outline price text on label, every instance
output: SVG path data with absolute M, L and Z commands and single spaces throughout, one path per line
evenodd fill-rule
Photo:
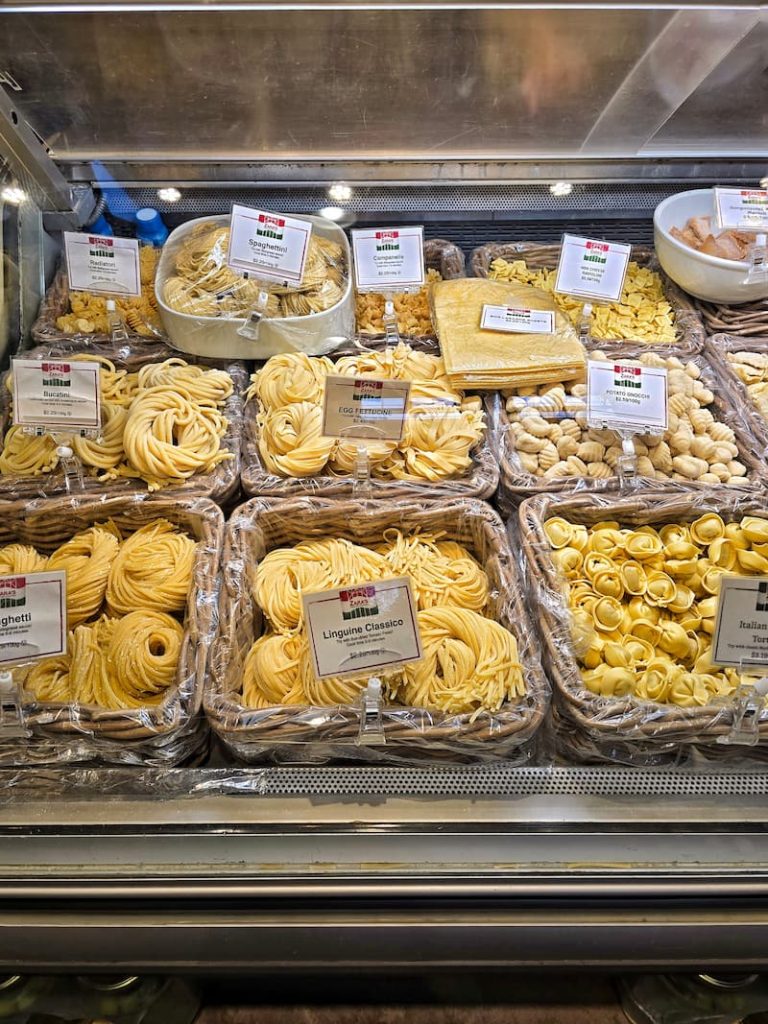
M 553 311 L 539 310 L 485 304 L 482 308 L 481 329 L 513 333 L 530 333 L 553 334 L 555 329 L 555 315 Z
M 721 576 L 717 615 L 710 657 L 714 665 L 727 667 L 751 666 L 768 668 L 768 576 L 757 577 Z
M 667 396 L 667 369 L 639 366 L 618 362 L 589 360 L 587 366 L 588 371 L 587 388 L 587 417 L 589 425 L 596 428 L 604 427 L 640 433 L 666 431 L 668 419 Z
M 555 285 L 556 292 L 599 301 L 620 301 L 632 246 L 583 238 L 564 234 Z
M 0 663 L 34 660 L 65 653 L 67 644 L 66 571 L 55 571 L 0 577 Z
M 423 226 L 379 229 L 360 229 L 351 231 L 357 290 L 393 292 L 422 288 L 425 278 L 423 248 Z
M 100 394 L 100 368 L 98 363 L 82 361 L 13 359 L 12 364 L 14 395 L 13 408 L 15 425 L 40 427 L 50 431 L 76 432 L 82 430 L 98 430 L 101 425 Z
M 304 612 L 316 678 L 341 675 L 374 675 L 420 659 L 423 654 L 415 607 L 409 579 L 403 577 L 350 586 L 303 595 Z
M 715 207 L 717 224 L 723 229 L 738 229 L 747 231 L 762 232 L 768 231 L 768 190 L 724 188 L 715 188 Z
M 410 382 L 364 378 L 352 378 L 332 375 L 325 378 L 322 436 L 398 441 L 402 438 L 410 391 Z
M 64 240 L 69 290 L 74 291 L 86 291 L 99 294 L 136 297 L 141 295 L 139 244 L 137 240 L 80 233 L 64 232 Z
M 250 275 L 259 280 L 277 281 L 287 285 L 298 286 L 303 279 L 312 230 L 311 222 L 234 204 L 231 211 L 229 248 L 227 254 L 227 263 L 232 268 Z

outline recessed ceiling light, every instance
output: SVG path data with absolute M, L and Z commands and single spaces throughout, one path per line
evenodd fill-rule
M 344 208 L 336 206 L 328 206 L 320 209 L 319 214 L 327 219 L 337 221 L 342 219 L 347 213 L 347 212 Z
M 335 183 L 328 188 L 328 197 L 336 202 L 345 202 L 350 200 L 352 196 L 352 189 L 349 185 L 342 183 Z
M 178 202 L 181 198 L 181 194 L 180 190 L 174 187 L 160 188 L 157 193 L 159 199 L 164 202 L 171 203 Z
M 573 189 L 572 183 L 563 181 L 558 181 L 549 186 L 550 193 L 554 196 L 562 197 L 570 195 Z
M 4 202 L 15 205 L 21 205 L 28 197 L 26 192 L 21 188 L 17 186 L 5 186 L 0 194 Z
M 768 175 L 762 178 L 761 177 L 759 184 L 762 189 L 768 189 Z

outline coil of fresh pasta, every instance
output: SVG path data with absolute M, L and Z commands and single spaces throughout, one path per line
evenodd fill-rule
M 355 704 L 367 679 L 348 676 L 316 679 L 302 617 L 302 593 L 405 575 L 410 577 L 424 644 L 424 659 L 384 678 L 386 698 L 390 705 L 422 708 L 428 711 L 475 716 L 483 711 L 493 712 L 527 692 L 514 635 L 488 616 L 490 593 L 488 574 L 464 546 L 429 530 L 405 532 L 396 527 L 386 530 L 381 541 L 372 547 L 332 536 L 273 549 L 258 563 L 249 581 L 255 603 L 262 609 L 266 621 L 263 634 L 252 644 L 244 659 L 242 678 L 243 704 L 258 709 L 284 705 L 327 706 Z
M 725 575 L 762 575 L 768 573 L 768 518 L 752 515 L 729 521 L 714 512 L 706 512 L 690 522 L 670 522 L 658 527 L 647 525 L 632 530 L 609 518 L 590 527 L 558 515 L 544 521 L 544 528 L 570 611 L 573 643 L 585 689 L 603 698 L 635 697 L 638 701 L 701 708 L 730 696 L 743 681 L 737 669 L 716 667 L 710 659 L 721 578 Z
M 125 478 L 143 479 L 150 491 L 181 483 L 198 474 L 211 473 L 218 464 L 236 457 L 222 445 L 230 423 L 221 410 L 234 389 L 232 377 L 226 371 L 189 364 L 177 357 L 143 365 L 136 373 L 119 368 L 109 358 L 89 353 L 80 353 L 65 357 L 71 361 L 84 360 L 98 361 L 101 365 L 102 427 L 96 436 L 71 437 L 71 445 L 86 475 L 102 482 Z M 10 426 L 6 433 L 0 458 L 0 475 L 13 478 L 43 477 L 56 471 L 59 466 L 59 441 L 48 435 L 40 437 L 25 433 L 20 427 Z M 9 374 L 7 381 L 10 390 L 12 379 Z
M 87 292 L 71 291 L 68 297 L 69 311 L 57 316 L 55 321 L 57 329 L 65 334 L 110 334 L 107 312 L 107 300 L 111 298 L 115 303 L 116 310 L 128 329 L 136 335 L 149 338 L 160 336 L 163 330 L 158 312 L 154 288 L 154 280 L 161 250 L 151 246 L 144 245 L 139 248 L 141 295 L 137 297 L 104 296 Z
M 160 285 L 163 301 L 174 311 L 198 317 L 244 318 L 254 309 L 261 293 L 266 291 L 268 298 L 265 315 L 270 318 L 299 317 L 328 310 L 340 302 L 344 294 L 347 272 L 345 254 L 340 245 L 316 232 L 312 233 L 303 277 L 300 286 L 286 286 L 256 281 L 229 267 L 227 263 L 230 230 L 228 225 L 206 222 L 196 226 L 180 243 L 171 275 Z
M 324 437 L 322 432 L 325 379 L 329 374 L 411 381 L 411 400 L 401 441 L 365 441 L 372 476 L 380 479 L 399 480 L 417 483 L 461 478 L 472 468 L 472 453 L 485 437 L 485 417 L 480 399 L 464 395 L 450 386 L 441 357 L 415 350 L 401 341 L 396 347 L 341 357 L 335 364 L 328 358 L 295 353 L 274 356 L 253 376 L 247 402 L 255 403 L 259 458 L 270 473 L 283 478 L 302 478 L 322 476 L 349 476 L 354 473 L 360 444 L 353 439 Z
M 27 673 L 24 685 L 39 701 L 93 706 L 115 711 L 160 705 L 176 681 L 184 633 L 182 617 L 192 580 L 196 541 L 166 520 L 159 519 L 124 537 L 112 521 L 103 522 L 75 535 L 46 558 L 34 549 L 17 544 L 0 548 L 0 575 L 18 572 L 65 570 L 67 577 L 68 645 L 66 655 L 37 662 Z

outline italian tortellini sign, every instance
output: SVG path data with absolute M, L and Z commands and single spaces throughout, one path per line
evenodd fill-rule
M 64 243 L 69 287 L 71 291 L 85 291 L 98 294 L 141 297 L 141 285 L 139 244 L 136 239 L 94 235 L 87 233 L 64 232 Z
M 410 579 L 402 577 L 303 594 L 303 604 L 315 675 L 319 679 L 344 675 L 377 674 L 421 659 L 422 647 Z
M 743 577 L 726 575 L 721 578 L 716 623 L 713 638 L 711 660 L 716 666 L 733 667 L 768 667 L 768 576 Z
M 668 398 L 667 368 L 645 366 L 617 361 L 589 360 L 587 366 L 587 419 L 590 426 L 597 428 L 605 427 L 639 433 L 666 431 L 668 422 Z
M 67 646 L 66 571 L 55 571 L 0 577 L 0 663 L 9 663 L 64 654 Z
M 565 234 L 563 238 L 554 291 L 598 302 L 615 302 L 620 300 L 631 254 L 631 245 L 601 241 Z

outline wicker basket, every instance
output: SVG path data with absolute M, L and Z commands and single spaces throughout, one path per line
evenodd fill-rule
M 23 721 L 29 735 L 26 739 L 4 739 L 0 729 L 0 765 L 52 761 L 99 760 L 120 763 L 177 764 L 191 756 L 204 738 L 199 716 L 209 648 L 215 630 L 219 559 L 223 533 L 223 514 L 210 500 L 197 498 L 131 496 L 105 497 L 50 498 L 43 501 L 5 503 L 2 544 L 17 542 L 33 546 L 48 555 L 64 542 L 93 525 L 111 519 L 125 536 L 159 518 L 165 518 L 199 541 L 185 615 L 185 631 L 177 676 L 177 685 L 159 706 L 117 711 L 88 706 L 40 703 L 30 696 L 23 707 Z
M 326 470 L 319 475 L 303 478 L 290 478 L 278 476 L 267 469 L 259 451 L 258 400 L 254 398 L 245 403 L 243 418 L 241 483 L 246 495 L 289 498 L 304 495 L 316 495 L 323 498 L 348 498 L 354 494 L 358 486 L 352 476 L 337 476 Z M 489 498 L 498 489 L 499 467 L 488 437 L 495 417 L 493 397 L 484 397 L 483 401 L 488 425 L 485 436 L 472 452 L 472 466 L 466 476 L 438 481 L 407 481 L 372 477 L 370 482 L 365 481 L 365 489 L 374 496 L 395 499 L 414 497 L 468 497 Z M 438 356 L 441 350 L 435 341 L 420 339 L 412 343 L 412 348 Z M 366 339 L 364 345 L 378 350 L 384 347 L 383 343 Z M 335 352 L 330 358 L 334 361 L 343 354 L 359 353 L 360 347 L 348 352 Z
M 725 334 L 746 337 L 755 337 L 768 336 L 768 298 L 735 306 L 712 303 L 696 299 L 694 304 L 701 315 L 707 334 Z
M 715 395 L 712 410 L 717 420 L 734 429 L 740 459 L 748 470 L 746 479 L 750 488 L 764 487 L 768 479 L 765 462 L 755 445 L 756 434 L 740 413 L 741 402 L 722 368 L 716 365 L 711 352 L 691 354 L 681 346 L 659 346 L 653 348 L 654 354 L 667 358 L 674 356 L 697 364 L 701 370 L 701 379 Z M 518 457 L 509 428 L 509 419 L 503 397 L 499 404 L 500 429 L 493 435 L 498 438 L 500 471 L 500 502 L 505 511 L 509 512 L 521 501 L 535 494 L 616 491 L 619 487 L 618 476 L 597 480 L 586 478 L 539 478 L 525 471 Z M 635 343 L 607 343 L 599 346 L 595 343 L 591 350 L 604 352 L 608 359 L 635 359 L 648 352 L 648 346 Z M 693 488 L 698 490 L 709 485 L 681 481 L 638 478 L 633 483 L 633 487 L 663 491 Z
M 641 266 L 653 269 L 661 277 L 665 295 L 674 313 L 677 336 L 676 346 L 690 355 L 701 351 L 705 338 L 705 333 L 695 308 L 690 299 L 664 272 L 659 266 L 652 249 L 633 245 L 631 258 Z M 557 244 L 546 245 L 528 242 L 492 243 L 481 246 L 473 251 L 470 262 L 471 272 L 474 276 L 488 278 L 492 261 L 500 257 L 507 260 L 523 259 L 531 270 L 553 269 L 557 266 L 561 246 Z M 596 343 L 603 345 L 611 343 L 600 339 L 594 339 Z M 637 340 L 644 347 L 655 348 Z
M 554 685 L 555 702 L 567 751 L 581 750 L 583 760 L 617 760 L 638 765 L 663 764 L 686 755 L 688 747 L 696 747 L 716 761 L 744 755 L 742 746 L 718 745 L 718 738 L 729 736 L 734 726 L 734 706 L 731 702 L 688 708 L 642 701 L 633 697 L 614 698 L 597 696 L 584 688 L 570 633 L 570 616 L 563 597 L 562 580 L 552 561 L 550 545 L 544 531 L 544 523 L 553 516 L 589 526 L 601 521 L 617 521 L 622 527 L 660 526 L 667 523 L 690 522 L 707 512 L 715 512 L 730 520 L 751 514 L 768 515 L 768 498 L 727 493 L 726 489 L 705 491 L 673 494 L 655 491 L 624 498 L 593 495 L 539 495 L 524 501 L 519 510 L 519 521 L 525 558 L 537 590 L 535 615 L 542 633 L 545 665 Z M 768 708 L 761 713 L 759 724 L 759 744 L 768 743 Z
M 228 429 L 222 441 L 222 447 L 233 454 L 233 458 L 219 463 L 209 474 L 198 474 L 179 484 L 171 484 L 168 489 L 172 494 L 207 497 L 224 505 L 239 493 L 241 438 L 244 394 L 248 384 L 248 375 L 244 362 L 224 362 L 185 357 L 187 362 L 208 367 L 223 369 L 233 378 L 234 390 L 222 410 L 228 421 Z M 144 342 L 139 345 L 94 342 L 70 337 L 59 344 L 44 346 L 20 353 L 20 357 L 33 359 L 47 357 L 66 359 L 76 353 L 108 358 L 120 369 L 135 371 L 150 362 L 160 362 L 170 358 L 178 358 L 179 353 L 161 344 Z M 0 499 L 47 497 L 64 493 L 66 489 L 64 473 L 58 471 L 35 477 L 16 477 L 0 476 Z M 146 493 L 147 485 L 141 480 L 122 478 L 103 482 L 83 474 L 83 493 L 91 495 Z M 11 396 L 6 384 L 7 373 L 0 383 L 0 424 L 3 438 L 11 423 Z
M 66 264 L 62 261 L 41 303 L 37 317 L 31 328 L 31 338 L 35 344 L 50 346 L 64 343 L 80 345 L 86 343 L 110 345 L 112 340 L 109 334 L 102 332 L 67 334 L 57 327 L 57 318 L 70 312 L 70 292 Z M 147 336 L 137 333 L 126 326 L 129 343 L 134 346 L 151 345 L 166 340 L 166 335 L 160 323 L 156 332 Z
M 423 250 L 425 267 L 437 271 L 443 280 L 459 279 L 465 275 L 465 259 L 463 251 L 452 242 L 442 239 L 429 239 L 424 242 Z M 373 332 L 359 331 L 359 337 L 365 343 L 373 339 L 380 339 L 384 337 L 384 332 Z M 411 335 L 406 333 L 401 336 L 406 340 L 411 341 L 417 338 L 435 339 L 434 330 L 426 335 Z M 343 354 L 340 349 L 334 351 L 335 355 Z
M 729 392 L 730 402 L 737 411 L 754 439 L 756 456 L 761 465 L 766 466 L 765 456 L 768 452 L 768 421 L 762 416 L 751 397 L 745 384 L 738 378 L 728 357 L 729 353 L 745 351 L 768 355 L 768 327 L 762 337 L 748 337 L 725 334 L 717 334 L 707 339 L 705 353 L 718 377 L 722 387 Z
M 219 634 L 212 663 L 214 674 L 205 699 L 209 722 L 226 745 L 238 758 L 252 763 L 266 759 L 318 762 L 340 759 L 376 761 L 413 760 L 469 761 L 496 758 L 527 760 L 532 756 L 536 733 L 544 718 L 548 702 L 548 685 L 540 667 L 536 646 L 521 599 L 514 559 L 501 519 L 487 504 L 474 500 L 389 503 L 331 502 L 310 498 L 288 500 L 253 499 L 241 506 L 231 518 L 225 536 Z M 248 710 L 241 705 L 241 667 L 252 644 L 263 632 L 263 615 L 252 599 L 246 574 L 269 550 L 331 535 L 364 544 L 380 543 L 385 529 L 442 531 L 444 537 L 464 544 L 484 566 L 491 583 L 494 617 L 516 636 L 527 685 L 527 697 L 495 714 L 449 715 L 386 705 L 381 716 L 385 745 L 359 746 L 360 709 L 350 706 L 327 708 L 276 707 L 263 710 Z

